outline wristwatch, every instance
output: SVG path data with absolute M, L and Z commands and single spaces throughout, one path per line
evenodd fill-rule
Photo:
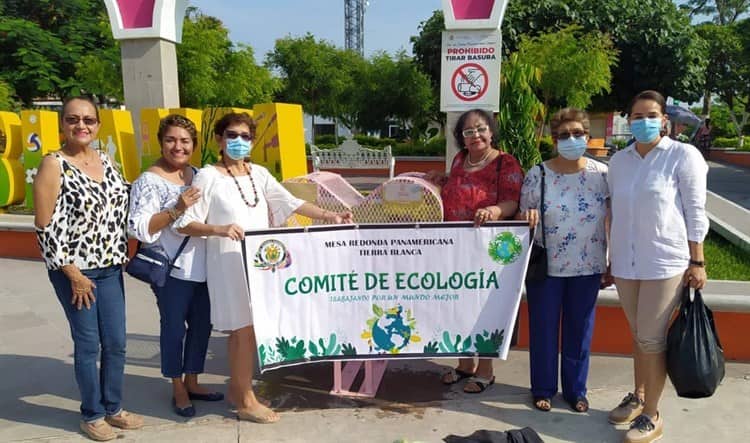
M 167 209 L 167 212 L 170 218 L 174 221 L 176 221 L 179 217 L 180 215 L 178 211 L 173 207 Z
M 690 259 L 688 263 L 692 266 L 704 267 L 705 265 L 705 261 L 701 261 Z

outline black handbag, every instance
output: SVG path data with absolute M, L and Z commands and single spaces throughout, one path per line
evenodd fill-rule
M 725 375 L 725 360 L 723 350 L 715 326 L 712 311 L 705 305 L 700 290 L 695 290 L 693 300 L 690 299 L 690 287 L 685 287 L 682 297 L 680 309 L 677 317 L 669 329 L 667 337 L 667 373 L 679 397 L 694 398 L 710 397 L 715 391 Z
M 541 163 L 537 165 L 540 169 L 541 175 L 540 217 L 540 222 L 542 235 L 541 236 L 542 241 L 541 245 L 534 241 L 533 234 L 531 240 L 532 243 L 529 262 L 526 274 L 526 282 L 538 282 L 544 280 L 547 276 L 547 253 L 545 244 L 544 223 L 545 170 Z
M 174 263 L 182 252 L 190 238 L 189 236 L 184 238 L 174 258 L 170 259 L 165 249 L 158 243 L 148 246 L 144 246 L 139 240 L 136 253 L 126 266 L 125 271 L 134 278 L 157 287 L 164 287 L 168 276 L 174 266 Z

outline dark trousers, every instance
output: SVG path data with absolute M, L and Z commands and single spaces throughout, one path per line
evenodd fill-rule
M 157 298 L 157 303 L 160 314 L 160 331 L 161 369 L 164 376 L 170 378 L 178 378 L 185 374 L 198 374 L 203 372 L 209 339 L 212 327 L 210 320 L 210 302 L 206 283 L 183 280 L 169 276 L 164 287 L 159 288 L 152 286 Z
M 95 300 L 88 309 L 84 306 L 79 310 L 71 304 L 72 292 L 70 281 L 61 270 L 48 271 L 48 275 L 68 320 L 74 345 L 74 371 L 81 398 L 80 410 L 84 421 L 91 422 L 108 415 L 118 415 L 121 409 L 122 390 L 126 352 L 126 330 L 125 307 L 122 267 L 118 265 L 104 268 L 82 270 L 80 271 L 96 285 L 93 291 Z M 101 353 L 100 368 L 96 367 Z
M 560 370 L 563 396 L 569 402 L 574 402 L 578 397 L 586 395 L 586 383 L 589 365 L 591 340 L 593 335 L 596 299 L 598 294 L 601 274 L 572 277 L 548 277 L 544 280 L 536 283 L 527 284 L 527 298 L 529 314 L 529 344 L 531 391 L 534 397 L 552 398 L 558 391 L 558 365 L 559 343 L 562 342 L 562 362 Z

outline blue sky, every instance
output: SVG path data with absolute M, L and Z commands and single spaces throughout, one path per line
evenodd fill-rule
M 275 40 L 287 36 L 301 36 L 310 31 L 317 39 L 323 39 L 343 48 L 344 44 L 344 0 L 280 0 L 268 1 L 246 0 L 190 0 L 190 5 L 198 7 L 203 13 L 219 18 L 230 31 L 230 37 L 233 42 L 247 44 L 253 47 L 258 62 L 262 62 L 267 52 L 273 49 Z M 365 33 L 364 37 L 365 55 L 370 57 L 375 51 L 382 50 L 392 53 L 404 48 L 411 55 L 410 36 L 417 35 L 419 23 L 429 18 L 434 10 L 441 9 L 441 0 L 370 0 L 365 15 Z

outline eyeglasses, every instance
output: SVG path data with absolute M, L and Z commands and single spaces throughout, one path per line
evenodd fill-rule
M 81 121 L 83 121 L 84 125 L 89 126 L 94 126 L 99 123 L 98 119 L 93 117 L 84 117 L 69 115 L 70 116 L 65 116 L 63 120 L 66 124 L 71 125 L 77 125 Z
M 586 131 L 581 131 L 575 130 L 577 131 L 569 132 L 561 132 L 555 135 L 558 140 L 566 140 L 570 138 L 572 136 L 576 138 L 578 138 L 582 137 L 586 135 Z
M 480 127 L 464 129 L 462 132 L 463 137 L 468 138 L 474 137 L 478 135 L 479 134 L 484 134 L 488 131 L 489 127 L 487 126 L 480 126 Z
M 235 138 L 240 137 L 245 141 L 250 141 L 252 140 L 252 136 L 251 134 L 246 132 L 240 133 L 233 131 L 225 131 L 224 136 L 228 139 L 237 139 Z

